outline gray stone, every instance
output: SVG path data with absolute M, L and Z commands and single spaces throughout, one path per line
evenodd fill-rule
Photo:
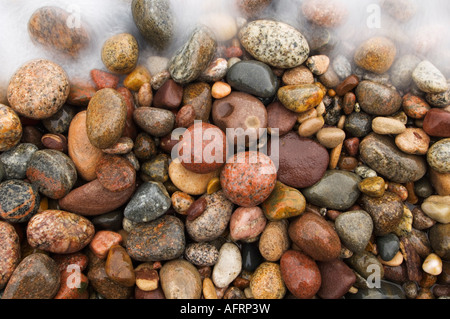
M 430 167 L 440 173 L 445 174 L 450 173 L 450 138 L 446 138 L 448 139 L 443 139 L 433 145 L 429 150 L 427 154 L 427 160 Z
M 366 279 L 370 276 L 373 275 L 375 270 L 380 274 L 380 278 L 384 278 L 384 270 L 383 266 L 377 258 L 372 253 L 365 251 L 361 251 L 363 252 L 356 253 L 346 260 L 349 266 L 352 268 L 364 278 Z
M 414 82 L 420 90 L 426 93 L 442 93 L 446 92 L 449 88 L 445 76 L 429 61 L 425 60 L 418 64 L 412 75 Z
M 344 127 L 346 131 L 355 137 L 361 138 L 367 136 L 372 130 L 372 118 L 369 114 L 361 112 L 358 113 L 354 112 L 346 118 L 345 125 Z
M 336 230 L 341 240 L 347 248 L 354 252 L 364 251 L 371 237 L 373 230 L 373 224 L 371 216 L 366 212 L 361 210 L 359 211 L 352 211 L 340 214 L 336 220 L 335 223 Z
M 377 237 L 376 244 L 377 242 L 377 247 L 379 252 L 380 258 L 385 261 L 389 261 L 393 259 L 398 252 L 400 248 L 400 241 L 398 237 L 394 234 L 390 234 L 386 235 Z
M 391 79 L 392 84 L 396 87 L 401 90 L 406 89 L 411 85 L 412 81 L 412 75 L 417 66 L 421 61 L 419 58 L 413 55 L 404 55 L 395 61 L 390 71 Z
M 11 179 L 25 179 L 26 175 L 27 166 L 32 156 L 38 149 L 36 145 L 28 143 L 22 143 L 10 150 L 1 154 L 0 157 L 0 162 L 2 162 L 4 170 L 4 178 L 8 180 Z
M 347 299 L 365 299 L 380 300 L 385 299 L 383 300 L 400 299 L 406 299 L 405 294 L 401 286 L 381 279 L 381 288 L 371 288 L 359 289 L 357 293 L 355 294 L 348 293 L 346 296 Z

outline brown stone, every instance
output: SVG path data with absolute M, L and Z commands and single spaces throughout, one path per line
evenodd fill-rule
M 423 128 L 426 133 L 431 136 L 436 137 L 446 137 L 446 138 L 450 137 L 450 112 L 445 111 L 441 109 L 433 108 L 427 114 L 424 120 L 423 124 Z
M 165 82 L 163 86 L 158 90 L 154 96 L 153 103 L 154 107 L 162 108 L 175 109 L 179 107 L 182 101 L 183 95 L 183 87 L 170 78 L 169 80 Z
M 397 52 L 396 46 L 390 39 L 383 37 L 374 37 L 361 44 L 355 53 L 354 59 L 357 65 L 362 68 L 373 73 L 382 74 L 388 71 L 391 67 L 395 59 Z
M 136 178 L 136 172 L 131 164 L 128 160 L 123 157 L 119 156 L 110 155 L 104 157 L 98 162 L 96 170 L 96 174 L 99 182 L 108 190 L 112 192 L 121 192 L 131 187 L 135 184 Z
M 109 278 L 115 282 L 123 286 L 128 287 L 132 287 L 136 284 L 136 279 L 132 261 L 125 248 L 119 245 L 113 245 L 109 250 L 105 265 L 105 271 Z
M 188 85 L 184 88 L 182 101 L 183 105 L 192 105 L 194 108 L 196 116 L 195 119 L 207 122 L 209 118 L 211 111 L 212 103 L 211 86 L 204 82 L 196 82 Z
M 278 102 L 274 102 L 267 106 L 266 111 L 267 109 L 268 125 L 268 132 L 271 134 L 275 134 L 274 129 L 278 129 L 278 135 L 282 136 L 286 134 L 293 129 L 297 121 L 298 115 L 294 112 L 291 111 L 284 107 L 281 103 L 277 101 Z
M 357 87 L 359 83 L 359 78 L 355 75 L 351 75 L 345 79 L 336 87 L 335 91 L 338 96 L 345 96 L 346 93 L 348 93 Z
M 317 294 L 320 298 L 325 299 L 339 299 L 343 297 L 356 282 L 356 276 L 351 268 L 348 267 L 341 259 L 337 259 L 327 262 L 318 262 L 318 266 L 320 271 L 321 279 L 321 286 Z

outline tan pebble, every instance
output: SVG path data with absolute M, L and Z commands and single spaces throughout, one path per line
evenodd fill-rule
M 430 175 L 431 181 L 437 193 L 442 196 L 446 196 L 450 195 L 450 173 L 443 174 L 438 172 L 433 169 L 430 168 Z
M 210 195 L 220 190 L 221 188 L 220 179 L 217 177 L 212 179 L 208 182 L 207 189 L 207 194 Z
M 297 118 L 297 122 L 300 124 L 302 124 L 306 121 L 310 119 L 316 118 L 321 115 L 319 115 L 316 109 L 312 109 L 310 110 L 299 114 Z
M 324 125 L 324 121 L 323 117 L 315 117 L 317 118 L 313 118 L 306 121 L 301 124 L 298 130 L 299 135 L 303 137 L 310 137 L 317 133 Z
M 157 271 L 153 268 L 153 264 L 149 263 L 144 263 L 135 268 L 136 282 L 136 286 L 140 289 L 144 291 L 153 291 L 157 289 L 159 284 L 159 276 Z
M 345 132 L 342 130 L 338 128 L 334 128 L 330 127 L 331 128 L 323 128 L 318 132 L 316 136 L 320 144 L 329 149 L 332 149 L 336 147 L 343 142 L 346 136 Z
M 443 269 L 443 266 L 441 258 L 437 255 L 433 253 L 426 258 L 422 266 L 422 269 L 427 273 L 431 275 L 437 276 L 441 274 Z
M 408 117 L 405 112 L 401 111 L 391 116 L 387 117 L 389 118 L 397 120 L 406 125 L 408 121 Z
M 375 133 L 382 135 L 391 135 L 389 134 L 395 135 L 403 133 L 406 129 L 406 127 L 403 123 L 398 120 L 390 118 L 384 117 L 378 117 L 372 120 L 372 128 Z
M 440 223 L 445 224 L 450 223 L 450 196 L 431 196 L 426 199 L 423 203 L 421 207 L 424 213 L 431 218 Z
M 314 84 L 314 75 L 306 66 L 302 65 L 301 66 L 290 69 L 286 71 L 283 75 L 282 80 L 284 84 L 289 85 Z
M 393 232 L 394 233 L 399 237 L 406 236 L 412 232 L 413 217 L 412 213 L 406 205 L 404 205 L 403 213 L 402 218 L 396 228 Z
M 214 285 L 214 284 L 210 278 L 205 278 L 203 281 L 203 297 L 206 299 L 218 299 L 216 288 Z
M 171 197 L 172 205 L 176 212 L 180 214 L 185 215 L 188 210 L 195 200 L 193 197 L 186 193 L 178 191 L 177 191 L 173 193 Z
M 153 95 L 152 88 L 150 84 L 151 83 L 144 83 L 140 88 L 138 93 L 138 97 L 137 99 L 140 107 L 149 107 L 152 105 L 153 99 Z
M 344 115 L 342 115 L 339 120 L 337 126 L 337 128 L 341 129 L 342 130 L 343 130 L 345 126 L 346 116 Z
M 404 258 L 402 253 L 399 251 L 394 257 L 393 259 L 389 261 L 385 261 L 378 257 L 378 260 L 384 265 L 392 267 L 400 266 L 403 262 Z
M 330 64 L 330 60 L 328 56 L 324 55 L 316 55 L 318 56 L 313 56 L 309 57 L 305 63 L 305 64 L 310 70 L 310 71 L 316 75 L 321 75 L 325 73 L 326 73 Z
M 337 167 L 342 150 L 343 146 L 343 143 L 341 143 L 331 151 L 330 156 L 330 158 L 329 169 L 333 170 L 334 169 Z
M 315 109 L 317 113 L 317 116 L 323 116 L 325 114 L 326 110 L 325 103 L 324 105 L 323 100 Z
M 217 83 L 216 81 L 212 87 L 211 92 L 212 97 L 216 99 L 220 99 L 224 98 L 230 94 L 232 90 L 230 85 L 224 82 L 218 81 Z
M 244 293 L 247 299 L 254 299 L 254 296 L 253 295 L 250 287 L 248 287 L 244 289 Z
M 399 149 L 405 153 L 415 155 L 423 155 L 427 154 L 428 150 L 429 150 L 430 138 L 423 129 L 417 128 L 407 128 L 404 132 L 398 135 L 395 140 L 395 143 Z
M 363 193 L 369 196 L 374 197 L 381 197 L 384 195 L 385 189 L 386 184 L 383 178 L 379 177 L 369 177 L 360 182 L 358 186 L 359 190 Z

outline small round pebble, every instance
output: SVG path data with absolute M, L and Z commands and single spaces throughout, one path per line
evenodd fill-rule
M 113 36 L 106 40 L 103 46 L 101 54 L 102 61 L 109 71 L 120 74 L 126 74 L 131 72 L 136 67 L 139 55 L 139 47 L 137 41 L 133 35 L 126 33 L 122 33 Z

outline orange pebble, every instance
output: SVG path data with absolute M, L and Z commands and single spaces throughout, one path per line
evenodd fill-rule
M 227 96 L 231 93 L 231 86 L 228 84 L 224 82 L 218 81 L 217 83 L 216 81 L 212 87 L 211 93 L 213 98 L 217 99 L 221 99 L 226 97 Z
M 118 233 L 111 231 L 100 231 L 96 233 L 89 246 L 91 250 L 97 257 L 101 259 L 105 259 L 109 251 L 112 246 L 120 244 L 122 241 L 122 236 Z

